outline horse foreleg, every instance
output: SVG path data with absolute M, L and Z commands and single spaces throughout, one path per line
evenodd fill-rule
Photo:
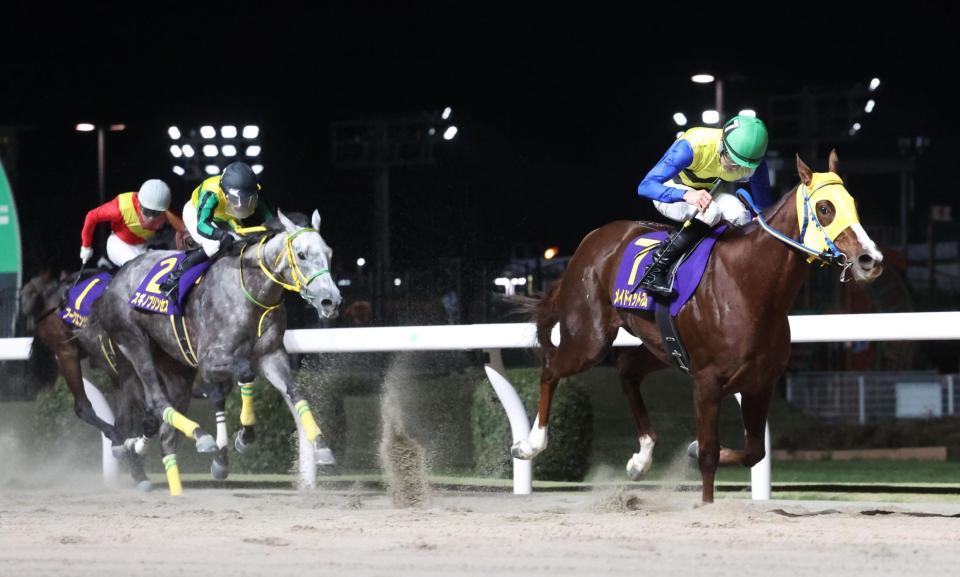
M 750 468 L 765 457 L 765 432 L 770 400 L 772 392 L 772 387 L 766 387 L 759 392 L 741 393 L 741 413 L 744 426 L 745 450 L 720 449 L 719 466 L 740 465 Z
M 160 430 L 162 458 L 168 483 L 169 494 L 172 496 L 178 496 L 182 494 L 182 487 L 179 470 L 176 458 L 176 450 L 177 440 L 176 429 L 168 423 L 164 422 L 161 426 Z
M 647 348 L 639 347 L 622 352 L 617 358 L 617 365 L 620 376 L 622 389 L 626 397 L 637 428 L 640 450 L 632 455 L 625 468 L 629 479 L 635 481 L 643 477 L 651 469 L 653 452 L 656 442 L 656 436 L 639 389 L 642 382 L 648 373 L 664 366 Z
M 261 357 L 260 362 L 260 368 L 264 376 L 283 396 L 285 401 L 290 409 L 295 421 L 309 443 L 313 445 L 316 462 L 322 465 L 334 465 L 336 461 L 332 452 L 325 442 L 320 428 L 317 424 L 309 405 L 300 388 L 293 380 L 287 355 L 283 350 L 278 349 Z
M 204 431 L 198 424 L 185 416 L 173 406 L 164 391 L 159 379 L 156 367 L 151 356 L 147 343 L 129 344 L 125 341 L 121 342 L 117 343 L 122 352 L 131 362 L 144 388 L 144 401 L 147 412 L 180 431 L 195 441 L 197 451 L 203 453 L 210 453 L 217 450 L 217 445 L 213 437 Z M 150 437 L 152 426 L 148 426 L 149 419 L 145 419 L 145 434 Z
M 254 407 L 254 380 L 253 375 L 248 376 L 240 375 L 238 381 L 238 385 L 241 397 L 241 407 L 240 422 L 241 426 L 237 433 L 235 441 L 235 447 L 239 454 L 245 453 L 255 441 L 255 429 L 256 417 Z
M 697 442 L 698 446 L 697 457 L 702 479 L 702 502 L 711 504 L 714 500 L 714 486 L 716 470 L 719 464 L 720 447 L 719 442 L 719 418 L 720 400 L 715 395 L 706 393 L 701 389 L 705 386 L 696 382 L 694 387 L 696 418 L 697 416 Z
M 217 433 L 216 436 L 216 441 L 218 449 L 211 464 L 211 474 L 214 479 L 219 480 L 225 480 L 229 474 L 229 461 L 228 452 L 229 438 L 226 421 L 225 410 L 225 398 L 221 395 L 214 400 Z

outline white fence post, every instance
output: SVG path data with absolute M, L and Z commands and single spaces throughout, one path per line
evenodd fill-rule
M 500 349 L 483 349 L 486 356 L 485 363 L 485 372 L 498 398 L 506 411 L 511 428 L 513 442 L 519 441 L 527 437 L 530 431 L 529 419 L 521 401 L 513 386 L 507 379 Z M 528 460 L 522 460 L 513 458 L 514 494 L 525 495 L 532 493 L 532 462 Z
M 751 494 L 753 500 L 770 500 L 772 491 L 771 482 L 771 472 L 772 450 L 770 435 L 769 423 L 767 422 L 765 426 L 764 442 L 765 446 L 765 457 L 751 468 Z M 742 398 L 740 393 L 736 393 L 735 397 L 739 405 L 742 404 Z
M 111 425 L 115 424 L 115 419 L 111 408 L 102 394 L 94 385 L 85 378 L 83 380 L 85 393 L 90 401 L 94 411 L 97 417 Z M 116 481 L 118 474 L 119 464 L 112 451 L 112 443 L 108 438 L 101 434 L 102 448 L 102 475 L 105 482 L 112 483 Z

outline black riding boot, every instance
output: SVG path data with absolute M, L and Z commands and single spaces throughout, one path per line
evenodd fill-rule
M 178 293 L 179 281 L 183 274 L 192 267 L 203 262 L 208 258 L 202 248 L 198 248 L 187 252 L 186 255 L 163 282 L 159 285 L 161 292 L 173 300 L 178 300 Z
M 712 227 L 695 218 L 685 222 L 683 226 L 663 241 L 653 254 L 652 259 L 639 283 L 639 287 L 650 293 L 666 296 L 673 294 L 671 270 L 676 262 L 709 233 Z

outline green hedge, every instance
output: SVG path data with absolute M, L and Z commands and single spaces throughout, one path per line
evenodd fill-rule
M 593 425 L 592 404 L 582 386 L 573 379 L 565 379 L 559 384 L 553 399 L 549 427 L 548 448 L 534 459 L 534 476 L 538 479 L 549 480 L 582 481 L 590 466 Z M 471 412 L 476 469 L 477 473 L 485 476 L 508 477 L 513 469 L 509 450 L 512 444 L 509 422 L 493 389 L 489 384 L 477 388 Z M 539 397 L 539 369 L 518 369 L 508 371 L 508 378 L 518 392 L 532 423 L 534 418 Z

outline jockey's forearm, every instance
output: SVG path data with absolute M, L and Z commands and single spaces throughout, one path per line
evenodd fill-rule
M 198 214 L 197 231 L 202 237 L 213 240 L 219 240 L 222 236 L 223 232 L 214 223 L 214 214 L 218 203 L 216 195 L 212 191 L 207 191 L 203 193 L 199 203 Z

